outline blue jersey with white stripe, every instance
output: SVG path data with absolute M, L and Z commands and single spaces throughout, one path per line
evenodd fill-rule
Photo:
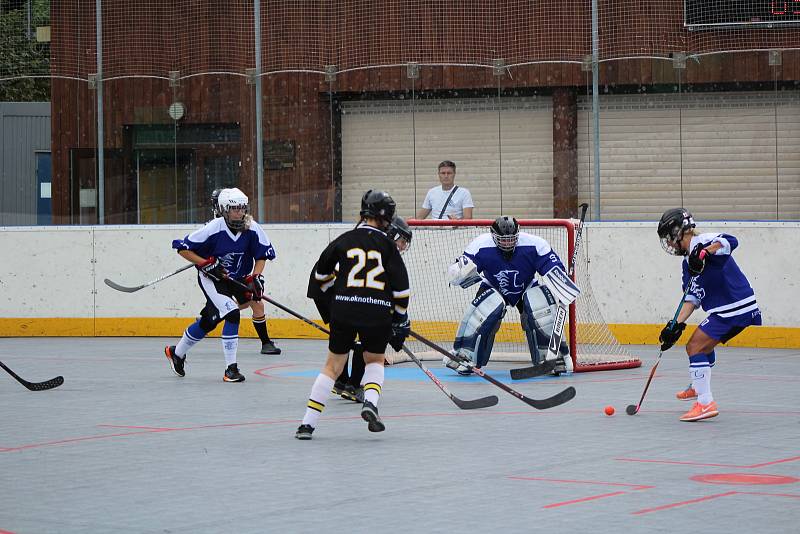
M 266 234 L 257 222 L 251 221 L 248 228 L 234 234 L 229 228 L 222 217 L 218 217 L 182 239 L 174 240 L 171 246 L 177 250 L 191 250 L 203 258 L 216 257 L 233 278 L 242 279 L 251 273 L 256 259 L 273 260 L 276 256 L 274 249 Z
M 489 232 L 477 237 L 468 245 L 463 254 L 474 262 L 483 280 L 483 285 L 492 287 L 500 293 L 508 305 L 515 305 L 520 299 L 527 288 L 537 285 L 536 273 L 543 275 L 555 267 L 565 268 L 560 259 L 551 248 L 548 242 L 542 238 L 528 233 L 519 233 L 517 245 L 511 259 L 507 260 L 503 257 L 502 251 L 497 248 Z
M 688 271 L 688 259 L 684 257 L 683 266 L 682 287 L 685 288 L 687 283 L 692 283 L 686 299 L 710 314 L 714 314 L 726 319 L 757 315 L 758 308 L 753 289 L 733 258 L 731 252 L 738 247 L 738 240 L 732 235 L 721 233 L 705 233 L 692 237 L 690 251 L 699 243 L 706 245 L 717 242 L 723 246 L 714 255 L 707 255 L 703 272 L 694 279 Z

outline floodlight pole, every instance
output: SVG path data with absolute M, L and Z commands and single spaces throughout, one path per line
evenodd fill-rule
M 97 187 L 98 202 L 97 206 L 98 218 L 98 224 L 104 224 L 104 152 L 103 148 L 104 136 L 103 93 L 103 53 L 102 38 L 103 34 L 102 29 L 102 0 L 95 0 L 96 20 L 96 60 L 97 64 L 96 85 L 97 113 Z
M 260 0 L 254 0 L 254 21 L 255 55 L 255 102 L 256 124 L 256 139 L 257 183 L 256 187 L 258 203 L 258 221 L 263 223 L 265 219 L 264 198 L 264 177 L 263 138 L 262 107 L 261 53 L 261 31 L 260 8 Z
M 601 220 L 600 197 L 600 139 L 599 116 L 599 58 L 598 11 L 597 0 L 592 0 L 591 5 L 592 49 L 592 96 L 594 151 L 594 163 L 593 167 L 594 175 L 594 201 L 593 218 L 596 222 Z

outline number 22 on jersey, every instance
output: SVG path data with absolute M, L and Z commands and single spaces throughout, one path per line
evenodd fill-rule
M 349 272 L 347 282 L 347 287 L 366 287 L 381 290 L 385 288 L 385 283 L 375 279 L 384 272 L 384 268 L 382 264 L 382 257 L 380 252 L 376 250 L 365 251 L 359 248 L 352 248 L 347 251 L 347 257 L 356 260 L 355 264 Z M 359 278 L 359 275 L 366 266 L 367 260 L 375 260 L 377 265 L 367 271 L 365 278 Z

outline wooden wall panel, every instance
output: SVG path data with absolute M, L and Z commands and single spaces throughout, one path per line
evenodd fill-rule
M 300 4 L 269 0 L 263 3 L 263 110 L 265 140 L 294 140 L 297 158 L 293 169 L 265 171 L 265 222 L 331 220 L 333 211 L 335 162 L 331 162 L 330 106 L 327 91 L 369 97 L 409 91 L 411 84 L 404 65 L 409 61 L 423 63 L 414 89 L 438 95 L 456 91 L 491 93 L 499 83 L 504 90 L 521 89 L 549 93 L 562 88 L 585 95 L 587 77 L 579 63 L 589 51 L 589 9 L 565 9 L 562 1 L 500 3 L 494 10 L 478 0 L 461 2 L 457 11 L 437 2 L 368 2 L 355 9 L 353 4 L 315 0 Z M 170 122 L 165 110 L 174 99 L 186 104 L 185 124 L 238 123 L 241 129 L 241 184 L 253 195 L 253 211 L 257 211 L 254 88 L 242 74 L 254 64 L 251 4 L 244 0 L 228 2 L 199 1 L 180 13 L 171 5 L 172 20 L 155 21 L 150 33 L 167 37 L 154 43 L 140 37 L 133 26 L 119 23 L 136 17 L 143 7 L 123 0 L 104 1 L 104 18 L 116 32 L 106 40 L 107 76 L 121 74 L 160 76 L 114 80 L 105 82 L 105 147 L 125 150 L 125 126 Z M 670 51 L 707 51 L 715 42 L 766 48 L 800 45 L 800 32 L 753 30 L 687 32 L 682 28 L 680 0 L 648 3 L 600 0 L 602 57 L 637 54 L 665 57 L 602 62 L 600 85 L 623 89 L 642 85 L 677 84 L 678 74 L 668 56 Z M 57 223 L 69 223 L 69 150 L 95 147 L 95 95 L 85 81 L 95 68 L 93 3 L 57 2 L 53 5 L 52 127 L 54 214 Z M 689 60 L 679 79 L 685 84 L 708 84 L 792 82 L 800 78 L 800 51 L 783 52 L 783 66 L 769 67 L 767 51 L 699 56 L 699 61 Z M 179 70 L 181 76 L 213 71 L 229 74 L 198 75 L 182 80 L 174 91 L 166 79 L 170 70 Z M 495 77 L 489 65 L 498 58 L 511 65 L 511 76 Z M 320 71 L 329 63 L 347 70 L 329 85 Z M 445 66 L 441 63 L 483 65 L 474 67 Z M 277 72 L 289 69 L 315 70 L 320 72 Z M 189 30 L 177 33 L 174 23 Z M 545 60 L 570 61 L 563 63 L 541 63 Z M 360 69 L 369 64 L 390 66 Z

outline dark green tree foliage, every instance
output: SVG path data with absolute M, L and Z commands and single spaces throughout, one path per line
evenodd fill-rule
M 35 38 L 36 26 L 49 25 L 49 0 L 30 0 L 32 13 L 30 28 L 32 36 L 28 36 L 28 2 L 16 0 L 0 0 L 0 101 L 50 101 L 50 81 L 47 77 L 50 73 L 50 43 L 38 43 Z M 33 76 L 46 76 L 41 78 Z

